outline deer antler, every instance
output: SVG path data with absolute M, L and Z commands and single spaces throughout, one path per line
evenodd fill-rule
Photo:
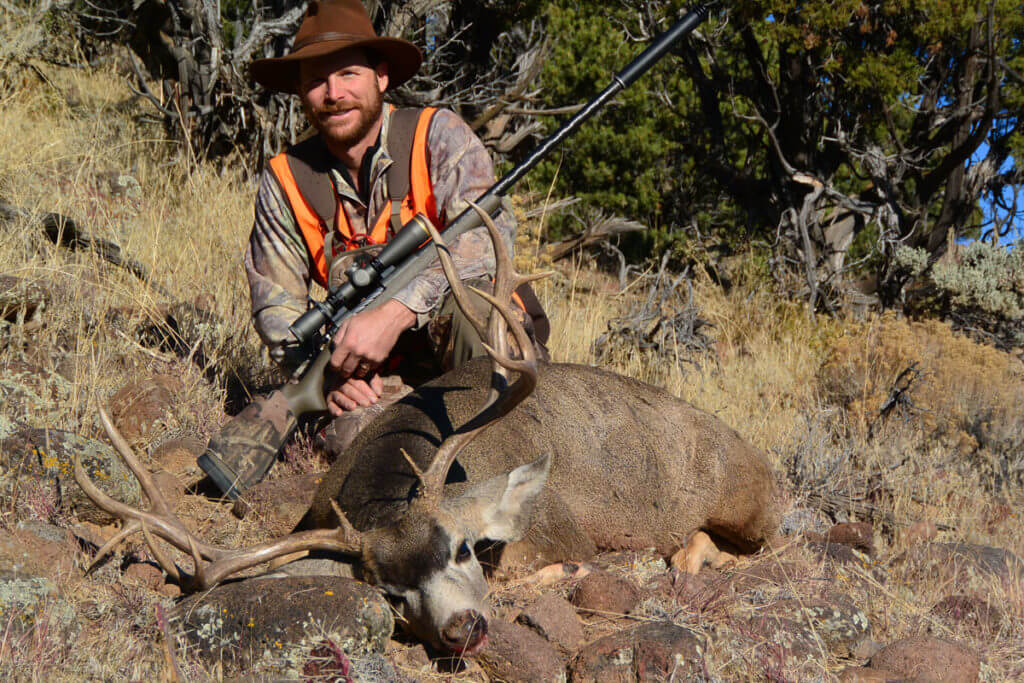
M 482 339 L 489 340 L 483 344 L 492 361 L 495 377 L 488 400 L 480 411 L 444 441 L 425 473 L 406 455 L 408 461 L 421 483 L 423 503 L 433 506 L 439 505 L 448 471 L 460 452 L 491 424 L 508 414 L 534 390 L 538 376 L 536 352 L 532 342 L 518 318 L 510 309 L 512 294 L 520 285 L 548 276 L 547 272 L 526 276 L 516 273 L 510 254 L 492 218 L 477 204 L 470 202 L 487 228 L 494 248 L 496 267 L 493 295 L 472 287 L 467 287 L 493 307 L 486 326 L 473 309 L 467 289 L 456 272 L 448 246 L 434 226 L 427 221 L 427 228 L 436 246 L 440 261 L 456 302 Z M 505 330 L 512 332 L 522 357 L 518 359 L 511 358 Z M 507 374 L 512 370 L 520 376 L 509 386 Z
M 299 532 L 280 539 L 242 549 L 227 549 L 211 545 L 197 538 L 172 512 L 166 500 L 155 484 L 149 472 L 139 461 L 104 410 L 100 408 L 99 412 L 102 423 L 117 451 L 136 477 L 150 502 L 151 510 L 142 510 L 115 500 L 99 490 L 86 473 L 77 454 L 74 459 L 75 479 L 86 494 L 99 508 L 126 522 L 125 528 L 101 548 L 89 569 L 95 567 L 110 551 L 131 534 L 141 531 L 156 560 L 169 575 L 191 591 L 210 588 L 232 574 L 285 555 L 304 550 L 327 550 L 350 556 L 362 556 L 362 535 L 353 528 L 339 511 L 339 528 Z M 167 558 L 155 541 L 155 536 L 193 557 L 193 575 L 184 577 L 176 565 Z

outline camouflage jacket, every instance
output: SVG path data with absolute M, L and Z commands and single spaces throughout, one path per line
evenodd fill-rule
M 286 198 L 270 169 L 264 171 L 256 199 L 254 224 L 243 260 L 250 288 L 254 324 L 272 359 L 290 371 L 298 360 L 291 357 L 284 343 L 289 337 L 288 326 L 306 310 L 311 274 L 310 255 Z M 434 116 L 428 134 L 429 170 L 441 222 L 451 221 L 495 182 L 492 160 L 481 142 L 462 119 L 450 111 L 438 110 Z M 386 146 L 391 109 L 386 104 L 380 142 L 372 161 L 367 206 L 342 172 L 331 170 L 332 179 L 355 234 L 365 234 L 388 201 L 385 170 L 393 163 Z M 449 288 L 437 260 L 394 298 L 417 314 L 419 325 L 425 324 Z M 468 279 L 494 273 L 493 250 L 485 229 L 480 228 L 461 235 L 452 246 L 454 261 L 462 279 Z M 496 221 L 510 248 L 515 232 L 515 218 L 506 205 Z M 333 287 L 342 268 L 338 263 L 329 265 Z

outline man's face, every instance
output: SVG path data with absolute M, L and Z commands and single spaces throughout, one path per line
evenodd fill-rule
M 375 67 L 370 64 L 364 51 L 358 48 L 353 48 L 300 62 L 298 92 L 306 115 L 310 122 L 321 134 L 330 146 L 349 148 L 359 144 L 376 133 L 382 110 L 382 95 L 388 84 L 387 65 L 382 62 Z

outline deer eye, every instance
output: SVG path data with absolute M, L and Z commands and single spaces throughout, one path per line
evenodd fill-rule
M 456 553 L 455 558 L 456 562 L 461 563 L 468 561 L 472 556 L 472 551 L 467 542 L 463 541 L 460 545 Z

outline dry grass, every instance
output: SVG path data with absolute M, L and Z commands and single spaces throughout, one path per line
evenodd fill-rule
M 860 322 L 812 319 L 800 305 L 780 300 L 751 277 L 727 294 L 698 272 L 693 281 L 695 299 L 715 338 L 714 356 L 699 358 L 701 370 L 625 348 L 612 349 L 611 369 L 666 388 L 721 418 L 771 456 L 779 471 L 789 473 L 788 493 L 794 505 L 816 507 L 831 499 L 834 517 L 874 520 L 880 533 L 879 568 L 847 568 L 834 587 L 850 594 L 872 619 L 874 639 L 884 642 L 926 631 L 964 640 L 983 654 L 989 681 L 1024 675 L 1024 598 L 1020 586 L 978 578 L 960 586 L 907 580 L 906 570 L 889 562 L 904 549 L 902 535 L 908 523 L 924 519 L 947 524 L 938 540 L 989 544 L 1024 555 L 1020 494 L 1022 366 L 1017 359 L 952 334 L 946 324 L 882 317 Z M 234 173 L 188 167 L 158 128 L 137 121 L 142 108 L 112 67 L 94 71 L 37 65 L 39 71 L 21 68 L 0 92 L 0 198 L 37 215 L 54 210 L 74 218 L 142 263 L 166 295 L 90 254 L 74 253 L 41 239 L 35 221 L 25 220 L 0 227 L 0 273 L 45 282 L 53 297 L 36 330 L 11 325 L 0 331 L 0 361 L 25 360 L 70 378 L 70 393 L 57 418 L 37 411 L 26 418 L 87 435 L 98 434 L 94 410 L 127 381 L 157 372 L 179 377 L 178 407 L 160 428 L 162 437 L 184 432 L 207 436 L 223 419 L 224 383 L 210 383 L 195 363 L 144 349 L 112 321 L 115 310 L 135 321 L 158 317 L 161 306 L 177 302 L 197 303 L 217 316 L 204 342 L 217 380 L 237 375 L 254 387 L 274 377 L 252 329 L 240 258 L 250 225 L 253 188 Z M 142 588 L 126 586 L 110 564 L 96 581 L 69 575 L 58 588 L 80 614 L 83 628 L 69 647 L 63 634 L 42 629 L 15 647 L 0 647 L 0 672 L 20 680 L 153 679 L 166 673 L 155 610 L 167 601 Z M 537 288 L 554 324 L 552 351 L 558 361 L 594 363 L 593 341 L 635 300 L 588 263 L 575 262 Z M 996 633 L 952 628 L 928 616 L 939 598 L 957 592 L 979 595 L 1001 608 L 1005 617 Z M 259 535 L 259 521 L 235 522 L 223 506 L 190 496 L 187 511 L 216 541 L 237 542 Z M 880 421 L 878 415 L 901 371 L 915 362 L 923 375 L 904 395 L 911 400 Z M 136 196 L 112 194 L 102 175 L 110 172 L 133 176 L 141 190 Z M 0 25 L 10 52 L 31 38 L 5 16 Z M 217 676 L 185 662 L 193 680 Z M 524 248 L 543 226 L 525 224 Z M 747 662 L 745 672 L 763 678 L 769 673 Z M 836 671 L 841 661 L 819 661 L 822 670 Z M 523 248 L 527 266 L 544 267 Z M 741 675 L 730 667 L 719 672 L 727 680 Z M 817 559 L 801 556 L 810 573 Z

